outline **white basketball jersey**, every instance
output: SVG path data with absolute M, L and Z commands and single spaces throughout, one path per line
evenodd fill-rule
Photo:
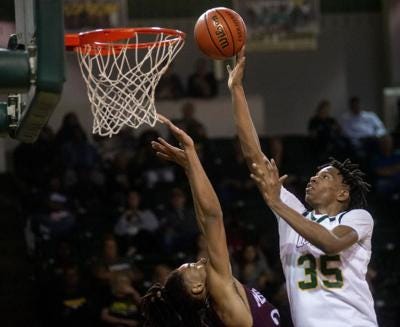
M 280 241 L 280 255 L 286 279 L 286 285 L 289 298 L 294 327 L 378 327 L 374 307 L 374 302 L 368 285 L 365 278 L 371 254 L 371 239 L 373 227 L 373 220 L 371 216 L 366 210 L 358 209 L 343 212 L 334 217 L 330 217 L 326 215 L 317 215 L 313 212 L 306 212 L 305 206 L 292 194 L 282 187 L 281 198 L 289 207 L 304 215 L 306 219 L 312 220 L 330 230 L 339 225 L 349 226 L 357 232 L 359 241 L 349 248 L 336 255 L 327 255 L 311 244 L 290 227 L 283 219 L 278 216 Z

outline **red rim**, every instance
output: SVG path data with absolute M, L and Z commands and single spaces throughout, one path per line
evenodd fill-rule
M 158 46 L 166 45 L 185 39 L 186 35 L 184 32 L 178 30 L 155 27 L 149 27 L 145 28 L 123 28 L 101 29 L 85 32 L 74 34 L 66 34 L 64 39 L 66 50 L 74 50 L 88 44 L 94 45 L 98 48 L 103 49 L 105 48 L 110 49 L 110 47 L 118 51 L 126 48 L 131 49 L 152 47 L 155 43 Z M 129 39 L 135 36 L 136 33 L 141 34 L 165 34 L 175 36 L 175 38 L 162 41 L 158 41 L 139 43 L 118 44 L 112 43 L 114 42 Z

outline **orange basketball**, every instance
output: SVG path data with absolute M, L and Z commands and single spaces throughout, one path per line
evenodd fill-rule
M 246 40 L 246 27 L 242 18 L 238 13 L 231 9 L 223 7 L 218 7 L 207 10 L 199 17 L 194 28 L 194 34 L 197 45 L 205 55 L 214 59 L 224 59 L 229 58 L 237 54 L 243 46 Z

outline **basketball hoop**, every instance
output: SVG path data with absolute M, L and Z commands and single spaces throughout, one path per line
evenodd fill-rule
M 94 117 L 93 128 L 93 133 L 110 137 L 120 131 L 123 126 L 136 128 L 145 123 L 153 127 L 157 121 L 157 117 L 155 105 L 155 89 L 161 77 L 184 44 L 186 34 L 178 30 L 151 27 L 149 28 L 126 28 L 102 29 L 76 34 L 65 34 L 65 45 L 67 50 L 74 50 L 77 54 L 82 74 L 86 84 L 92 113 Z

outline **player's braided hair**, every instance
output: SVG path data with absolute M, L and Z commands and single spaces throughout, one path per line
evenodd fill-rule
M 342 162 L 330 157 L 329 162 L 317 168 L 319 170 L 328 166 L 332 166 L 338 169 L 343 179 L 343 183 L 350 187 L 350 201 L 348 206 L 348 210 L 355 209 L 363 209 L 367 207 L 367 202 L 366 195 L 369 191 L 371 186 L 364 179 L 365 174 L 359 169 L 359 165 L 352 163 L 350 159 L 347 159 Z
M 195 299 L 189 295 L 184 285 L 182 275 L 176 270 L 170 274 L 164 287 L 158 283 L 153 285 L 148 291 L 141 301 L 141 310 L 144 320 L 144 327 L 185 327 L 189 326 L 198 327 L 205 327 L 212 326 L 212 321 L 215 317 L 215 313 L 209 305 L 207 301 L 201 301 Z

